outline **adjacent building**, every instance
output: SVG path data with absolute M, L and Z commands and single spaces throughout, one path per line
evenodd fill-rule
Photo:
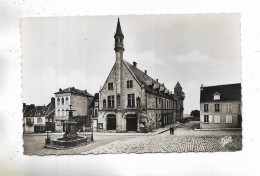
M 158 79 L 154 79 L 149 76 L 146 70 L 143 71 L 139 69 L 136 62 L 130 63 L 123 59 L 124 47 L 124 36 L 121 29 L 119 18 L 118 20 L 116 32 L 114 36 L 115 42 L 115 47 L 114 47 L 116 58 L 112 69 L 99 93 L 99 107 L 98 105 L 99 112 L 97 121 L 99 127 L 106 131 L 111 130 L 118 132 L 134 131 L 143 132 L 151 131 L 153 129 L 161 127 L 170 124 L 175 123 L 177 119 L 183 118 L 183 101 L 185 96 L 179 81 L 174 88 L 174 95 L 163 83 L 159 83 Z
M 241 98 L 241 85 L 239 82 L 238 84 L 234 84 L 222 85 L 203 87 L 203 84 L 200 89 L 200 129 L 221 128 L 240 128 L 242 120 L 241 112 L 242 108 L 241 107 L 242 103 Z
M 54 131 L 54 119 L 55 103 L 55 99 L 53 98 L 51 98 L 51 102 L 46 106 L 36 106 L 33 104 L 29 105 L 23 104 L 24 128 L 24 133 L 38 133 L 45 132 L 46 130 L 50 131 Z
M 64 122 L 66 122 L 69 118 L 67 109 L 70 109 L 70 105 L 73 110 L 74 110 L 73 115 L 79 124 L 79 128 L 84 131 L 84 128 L 90 124 L 90 110 L 89 108 L 92 101 L 94 97 L 89 93 L 85 90 L 80 90 L 73 87 L 68 87 L 70 88 L 63 89 L 59 89 L 59 91 L 55 93 L 55 127 L 56 131 L 65 131 L 65 126 Z
M 103 131 L 103 127 L 101 123 L 100 125 L 98 122 L 99 108 L 99 93 L 97 93 L 95 94 L 90 106 L 91 121 L 93 125 L 93 130 L 96 131 Z

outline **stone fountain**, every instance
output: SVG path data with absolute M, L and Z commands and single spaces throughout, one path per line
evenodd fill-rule
M 79 136 L 78 137 L 77 130 L 77 122 L 74 121 L 73 116 L 73 111 L 75 111 L 76 110 L 72 110 L 71 107 L 73 105 L 70 105 L 70 109 L 69 110 L 65 110 L 69 112 L 69 118 L 67 122 L 64 122 L 65 126 L 65 133 L 63 137 L 61 138 L 59 138 L 50 142 L 44 146 L 45 148 L 60 149 L 64 149 L 74 147 L 81 145 L 87 144 L 87 137 Z

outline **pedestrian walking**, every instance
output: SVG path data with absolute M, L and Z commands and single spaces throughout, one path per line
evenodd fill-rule
M 174 135 L 174 127 L 172 127 L 172 135 Z
M 172 133 L 172 127 L 170 127 L 170 136 Z

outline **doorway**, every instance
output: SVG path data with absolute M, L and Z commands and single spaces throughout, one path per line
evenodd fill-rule
M 108 115 L 107 118 L 107 130 L 116 130 L 116 116 L 114 115 Z
M 137 131 L 137 117 L 135 116 L 127 116 L 126 119 L 126 130 L 129 131 Z

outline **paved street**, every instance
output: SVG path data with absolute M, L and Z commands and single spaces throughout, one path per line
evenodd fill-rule
M 170 136 L 169 131 L 158 135 L 152 136 L 142 136 L 134 138 L 129 140 L 123 141 L 117 141 L 100 147 L 84 153 L 82 154 L 91 154 L 114 153 L 155 153 L 178 152 L 205 152 L 228 151 L 238 151 L 242 149 L 242 139 L 241 130 L 230 131 L 193 131 L 191 128 L 196 124 L 190 123 L 175 129 L 175 134 Z
M 24 140 L 24 154 L 29 155 L 62 154 L 91 154 L 114 153 L 154 153 L 163 152 L 161 153 L 170 152 L 204 152 L 227 151 L 237 151 L 242 149 L 242 139 L 241 130 L 227 131 L 193 131 L 192 128 L 196 123 L 187 123 L 189 124 L 182 125 L 175 129 L 175 134 L 170 136 L 169 131 L 157 135 L 158 133 L 166 130 L 169 126 L 166 128 L 157 130 L 157 132 L 153 132 L 148 134 L 128 133 L 95 133 L 94 137 L 95 141 L 94 143 L 90 143 L 87 145 L 71 149 L 64 150 L 60 150 L 48 149 L 43 148 L 46 136 L 33 134 L 23 136 Z M 52 134 L 52 139 L 58 137 L 62 134 Z

